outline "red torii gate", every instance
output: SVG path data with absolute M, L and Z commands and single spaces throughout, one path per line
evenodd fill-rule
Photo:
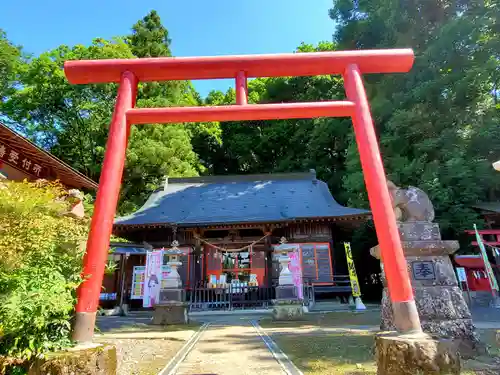
M 109 83 L 119 83 L 118 93 L 110 128 L 94 211 L 84 261 L 83 273 L 85 280 L 79 288 L 73 339 L 80 342 L 87 342 L 92 340 L 100 292 L 123 170 L 130 128 L 132 124 L 255 120 L 325 117 L 352 117 L 355 134 L 383 262 L 395 318 L 395 324 L 399 332 L 421 331 L 420 323 L 388 189 L 386 179 L 367 98 L 362 79 L 362 74 L 408 72 L 413 65 L 414 55 L 412 49 L 395 49 L 391 50 L 377 50 L 234 56 L 130 59 L 67 61 L 64 68 L 67 79 L 74 84 Z M 236 105 L 220 106 L 152 108 L 134 108 L 138 83 L 151 81 L 215 79 L 234 78 L 236 82 Z M 301 76 L 325 75 L 342 74 L 348 100 L 299 103 L 247 104 L 247 78 L 258 77 Z

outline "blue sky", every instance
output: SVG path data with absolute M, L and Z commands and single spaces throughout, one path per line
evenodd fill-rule
M 0 4 L 0 28 L 4 29 L 13 42 L 24 46 L 27 52 L 38 54 L 61 44 L 89 44 L 94 37 L 109 38 L 113 36 L 127 34 L 134 23 L 153 9 L 157 10 L 173 41 L 172 50 L 175 56 L 246 54 L 292 52 L 301 42 L 314 43 L 324 40 L 331 41 L 335 23 L 328 18 L 328 9 L 333 5 L 333 0 L 123 0 L 42 0 L 2 0 Z M 212 89 L 225 90 L 234 84 L 229 79 L 216 81 L 194 81 L 195 86 L 203 97 Z

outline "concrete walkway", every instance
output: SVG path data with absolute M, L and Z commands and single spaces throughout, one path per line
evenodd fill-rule
M 198 341 L 188 355 L 179 365 L 174 373 L 178 375 L 196 375 L 200 374 L 209 375 L 282 375 L 286 374 L 257 331 L 248 320 L 236 323 L 233 321 L 231 325 L 224 325 L 213 323 L 201 335 Z

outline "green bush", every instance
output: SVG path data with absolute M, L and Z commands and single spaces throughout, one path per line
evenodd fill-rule
M 64 199 L 66 193 L 62 187 L 56 183 L 42 182 L 33 183 L 23 182 L 0 182 L 0 354 L 27 360 L 33 357 L 71 344 L 69 337 L 71 319 L 75 302 L 75 291 L 81 281 L 80 277 L 84 244 L 88 228 L 88 221 L 75 219 L 65 215 L 70 204 Z

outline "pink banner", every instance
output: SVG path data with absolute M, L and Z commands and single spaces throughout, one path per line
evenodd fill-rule
M 159 298 L 159 294 L 161 286 L 162 272 L 163 253 L 160 249 L 160 251 L 152 251 L 147 253 L 145 275 L 144 291 L 143 300 L 143 307 L 152 307 L 158 302 Z
M 302 272 L 300 260 L 300 249 L 298 248 L 289 254 L 290 259 L 289 268 L 291 272 L 294 284 L 296 286 L 299 300 L 303 298 L 303 289 Z

